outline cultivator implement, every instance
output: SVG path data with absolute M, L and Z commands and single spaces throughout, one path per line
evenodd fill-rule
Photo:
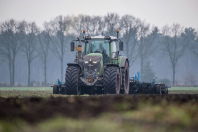
M 135 76 L 130 78 L 129 87 L 129 94 L 168 94 L 168 88 L 169 88 L 171 87 L 164 84 L 160 84 L 159 82 L 155 82 L 155 79 L 153 79 L 153 82 L 149 83 L 150 82 L 146 82 L 140 81 L 140 74 L 138 71 L 137 76 L 135 73 Z

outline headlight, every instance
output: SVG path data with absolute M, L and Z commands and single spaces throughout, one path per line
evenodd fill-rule
M 94 64 L 99 63 L 101 59 L 96 59 L 98 60 L 92 61 Z
M 89 61 L 84 61 L 85 64 L 89 63 L 87 62 Z

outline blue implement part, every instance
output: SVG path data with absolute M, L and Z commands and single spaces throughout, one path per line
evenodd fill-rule
M 137 76 L 139 76 L 137 78 L 139 82 L 140 79 L 140 72 L 137 72 Z
M 66 84 L 64 83 L 66 82 L 61 82 L 58 78 L 58 85 Z
M 140 81 L 140 72 L 137 72 L 137 76 L 135 73 L 134 76 L 135 77 L 130 77 L 130 79 L 134 79 L 136 81 Z

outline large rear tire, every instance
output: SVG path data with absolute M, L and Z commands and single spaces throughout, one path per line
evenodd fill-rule
M 66 90 L 66 94 L 69 95 L 80 95 L 81 90 L 78 88 L 78 82 L 79 68 L 74 66 L 68 66 L 66 70 L 66 76 L 65 80 Z
M 155 94 L 161 94 L 161 86 L 157 85 L 155 87 Z
M 129 66 L 127 61 L 126 60 L 125 67 L 121 69 L 122 74 L 122 78 L 121 93 L 124 94 L 129 94 Z
M 120 78 L 119 69 L 116 67 L 107 67 L 104 72 L 104 94 L 119 94 L 120 92 Z
M 58 85 L 54 85 L 53 88 L 53 94 L 59 94 L 59 89 Z

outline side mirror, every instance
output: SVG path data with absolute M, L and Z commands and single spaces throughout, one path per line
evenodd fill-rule
M 75 51 L 74 50 L 75 45 L 74 42 L 71 42 L 71 51 Z
M 122 51 L 123 51 L 123 42 L 120 42 L 119 45 L 119 50 Z

